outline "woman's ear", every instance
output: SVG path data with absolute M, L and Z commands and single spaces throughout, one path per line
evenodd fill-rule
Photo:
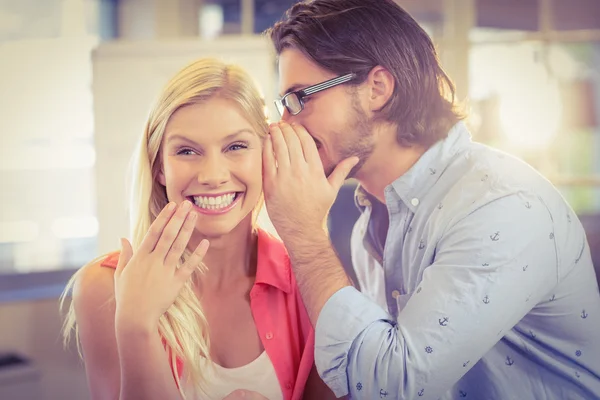
M 160 168 L 158 175 L 158 182 L 162 185 L 166 187 L 166 181 L 162 167 Z
M 385 68 L 378 65 L 371 70 L 368 75 L 366 81 L 368 85 L 370 95 L 369 100 L 370 110 L 374 112 L 381 110 L 390 100 L 395 88 L 395 81 L 393 75 Z

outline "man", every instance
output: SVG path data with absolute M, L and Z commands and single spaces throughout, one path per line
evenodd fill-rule
M 422 28 L 392 0 L 317 0 L 295 4 L 268 33 L 278 51 L 282 122 L 273 125 L 264 150 L 264 188 L 267 211 L 289 252 L 300 289 L 316 331 L 316 361 L 320 375 L 337 396 L 349 395 L 352 399 L 600 399 L 600 297 L 587 241 L 579 220 L 554 187 L 529 166 L 508 155 L 473 142 L 454 103 L 454 87 L 440 66 L 432 42 Z M 352 232 L 352 257 L 362 292 L 357 291 L 347 277 L 323 227 L 327 213 L 347 175 L 360 182 L 355 199 L 362 213 Z

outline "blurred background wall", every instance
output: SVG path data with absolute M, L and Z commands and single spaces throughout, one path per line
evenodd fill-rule
M 217 56 L 243 65 L 262 86 L 272 118 L 277 118 L 271 102 L 277 94 L 277 74 L 274 54 L 261 32 L 277 20 L 293 0 L 0 0 L 0 313 L 0 352 L 31 360 L 30 364 L 6 357 L 15 368 L 0 367 L 0 398 L 44 399 L 88 398 L 84 373 L 74 348 L 63 352 L 59 338 L 60 321 L 56 298 L 73 270 L 103 252 L 116 249 L 118 237 L 128 234 L 126 170 L 135 139 L 140 135 L 151 103 L 168 78 L 188 61 L 203 56 Z M 445 69 L 457 84 L 459 97 L 470 107 L 469 125 L 475 139 L 520 156 L 548 177 L 558 187 L 585 224 L 594 253 L 600 251 L 600 0 L 398 0 L 429 32 L 437 46 Z M 333 209 L 330 222 L 333 240 L 349 272 L 348 235 L 356 213 L 352 200 L 353 182 L 347 183 Z M 20 382 L 30 382 L 34 395 L 19 386 Z M 261 220 L 269 227 L 264 213 Z

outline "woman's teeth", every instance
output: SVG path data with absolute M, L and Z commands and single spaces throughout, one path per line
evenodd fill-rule
M 216 197 L 197 196 L 193 196 L 194 203 L 199 207 L 205 209 L 219 209 L 227 207 L 231 205 L 236 197 L 236 193 L 231 193 Z

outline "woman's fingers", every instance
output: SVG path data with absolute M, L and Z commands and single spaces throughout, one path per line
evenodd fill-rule
M 189 201 L 185 200 L 175 212 L 164 228 L 156 245 L 153 252 L 160 260 L 164 260 L 177 238 L 191 208 L 191 204 Z
M 188 213 L 180 230 L 176 238 L 168 252 L 164 260 L 164 264 L 168 267 L 172 267 L 176 265 L 181 258 L 186 248 L 194 230 L 197 217 L 197 213 L 193 211 Z
M 114 275 L 120 275 L 127 264 L 133 255 L 133 250 L 131 245 L 129 241 L 125 238 L 121 238 L 121 253 L 120 251 L 117 267 Z
M 199 244 L 194 251 L 182 266 L 176 271 L 176 275 L 184 282 L 185 282 L 201 263 L 209 247 L 209 240 L 203 239 Z
M 169 222 L 172 216 L 176 209 L 176 203 L 170 202 L 161 211 L 155 220 L 151 225 L 138 250 L 138 251 L 146 253 L 150 253 L 154 250 L 162 235 L 165 228 Z

